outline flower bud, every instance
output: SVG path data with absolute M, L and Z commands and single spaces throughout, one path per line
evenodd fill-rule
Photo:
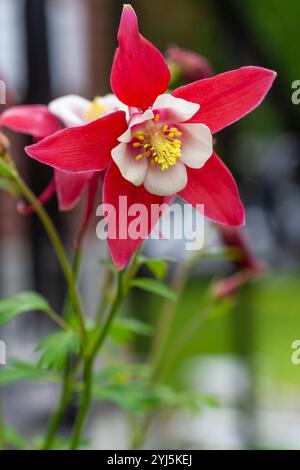
M 196 52 L 185 49 L 180 48 L 175 45 L 172 45 L 168 47 L 166 54 L 167 60 L 169 62 L 170 68 L 180 72 L 181 76 L 184 81 L 191 82 L 195 81 L 212 76 L 213 72 L 212 68 L 207 59 Z

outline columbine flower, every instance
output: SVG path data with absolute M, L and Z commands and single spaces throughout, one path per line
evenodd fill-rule
M 103 97 L 96 97 L 93 102 L 76 95 L 69 95 L 58 98 L 50 102 L 48 106 L 42 105 L 38 105 L 14 106 L 3 112 L 0 118 L 0 126 L 4 126 L 18 132 L 31 135 L 38 141 L 54 133 L 63 128 L 72 127 L 84 124 L 105 115 L 118 109 L 128 110 L 114 95 L 110 94 Z M 55 169 L 53 178 L 43 192 L 39 197 L 40 202 L 45 204 L 56 191 L 58 199 L 60 210 L 68 210 L 73 208 L 77 203 L 86 187 L 90 184 L 93 177 L 93 172 L 81 173 L 75 173 L 63 171 L 59 169 Z M 21 213 L 29 213 L 34 212 L 32 208 L 20 203 L 18 207 Z
M 87 124 L 62 130 L 27 148 L 27 153 L 32 157 L 57 169 L 77 173 L 107 169 L 104 182 L 103 201 L 111 204 L 118 210 L 119 196 L 127 196 L 128 205 L 140 202 L 150 210 L 152 204 L 160 204 L 177 193 L 183 199 L 193 205 L 204 204 L 206 217 L 225 225 L 238 226 L 244 224 L 244 209 L 239 197 L 237 186 L 230 172 L 212 149 L 212 134 L 235 122 L 258 106 L 268 91 L 275 77 L 275 72 L 259 67 L 246 67 L 192 83 L 177 89 L 170 95 L 165 94 L 170 78 L 168 67 L 161 53 L 139 33 L 137 18 L 131 6 L 125 4 L 118 33 L 119 47 L 116 52 L 111 74 L 111 87 L 118 99 L 130 108 L 130 117 L 127 122 L 125 111 L 117 111 Z M 132 241 L 129 236 L 121 239 L 108 239 L 114 263 L 119 267 L 123 267 L 136 249 L 143 241 L 142 237 Z M 149 220 L 148 229 L 149 234 L 157 221 Z

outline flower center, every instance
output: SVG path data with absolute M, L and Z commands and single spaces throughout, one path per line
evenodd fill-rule
M 107 106 L 103 105 L 103 100 L 98 96 L 94 98 L 94 99 L 90 104 L 84 113 L 84 118 L 89 122 L 91 122 L 103 116 L 108 110 Z
M 133 147 L 143 151 L 136 156 L 136 160 L 139 160 L 143 158 L 149 158 L 150 163 L 153 167 L 156 163 L 161 166 L 161 171 L 164 171 L 170 167 L 175 165 L 177 161 L 181 156 L 181 140 L 177 139 L 183 134 L 175 127 L 170 127 L 165 123 L 162 127 L 159 123 L 160 116 L 156 113 L 154 120 L 146 124 L 145 128 L 134 133 L 133 138 Z

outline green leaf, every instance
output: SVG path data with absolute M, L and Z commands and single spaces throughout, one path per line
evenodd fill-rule
M 96 399 L 110 401 L 126 410 L 139 413 L 144 413 L 157 404 L 157 399 L 152 390 L 152 386 L 144 379 L 149 377 L 151 370 L 147 364 L 136 364 L 132 365 L 118 363 L 118 365 L 111 365 L 103 368 L 95 374 L 93 389 L 93 394 Z
M 211 395 L 205 395 L 198 392 L 192 391 L 176 391 L 171 387 L 167 385 L 162 384 L 158 384 L 154 386 L 154 392 L 156 396 L 159 403 L 163 404 L 172 408 L 189 408 L 194 411 L 199 411 L 204 406 L 215 407 L 219 405 L 216 398 Z
M 94 375 L 94 381 L 100 385 L 124 382 L 133 381 L 143 381 L 150 378 L 151 372 L 151 367 L 147 364 L 127 364 L 110 365 L 103 368 Z
M 140 264 L 144 264 L 153 274 L 157 279 L 161 280 L 165 278 L 167 271 L 167 264 L 165 260 L 161 259 L 155 259 L 147 258 L 143 256 L 140 256 L 139 261 Z
M 11 447 L 12 447 L 18 450 L 27 449 L 27 443 L 24 437 L 15 430 L 14 428 L 6 426 L 4 430 L 4 437 L 5 445 Z
M 130 282 L 131 287 L 137 287 L 147 291 L 161 296 L 170 300 L 176 301 L 177 297 L 176 293 L 169 288 L 169 287 L 155 279 L 145 278 L 140 277 L 135 279 Z
M 109 383 L 115 382 L 119 383 L 120 382 L 124 382 L 128 376 L 128 366 L 122 366 L 110 365 L 112 366 L 107 366 L 103 368 L 95 374 L 94 379 L 95 383 L 102 383 L 100 384 L 111 382 Z
M 5 299 L 0 301 L 0 327 L 17 316 L 23 313 L 30 311 L 34 311 L 38 310 L 44 311 L 48 311 L 50 307 L 47 301 L 40 295 L 34 292 L 27 291 Z
M 129 411 L 139 413 L 146 413 L 157 404 L 157 398 L 152 392 L 150 387 L 143 383 L 137 382 L 133 382 L 129 383 L 116 383 L 103 386 L 94 385 L 93 394 L 96 399 L 110 401 L 116 404 L 122 408 Z
M 156 396 L 158 401 L 163 404 L 172 407 L 177 407 L 182 405 L 183 401 L 182 395 L 177 392 L 170 387 L 170 386 L 158 384 L 154 386 L 155 394 Z
M 36 365 L 32 364 L 16 359 L 12 360 L 10 365 L 2 368 L 0 368 L 0 385 L 4 385 L 13 383 L 24 380 L 32 381 L 54 380 L 54 376 L 45 370 L 39 369 Z
M 60 331 L 48 336 L 42 341 L 37 346 L 36 350 L 42 353 L 38 362 L 38 366 L 44 369 L 49 369 L 60 370 L 63 368 L 70 353 L 78 353 L 80 348 L 80 344 L 78 336 L 76 332 L 72 330 L 67 331 Z
M 153 332 L 152 326 L 133 318 L 125 318 L 116 320 L 110 331 L 110 336 L 115 342 L 119 344 L 123 344 L 130 341 L 134 336 L 134 335 L 151 336 Z
M 102 371 L 95 377 L 102 380 L 94 382 L 93 394 L 96 399 L 110 401 L 128 411 L 139 413 L 147 413 L 153 408 L 162 405 L 171 408 L 188 408 L 198 413 L 204 406 L 214 407 L 219 405 L 216 398 L 210 395 L 206 395 L 193 391 L 178 391 L 167 385 L 159 384 L 152 384 L 146 381 L 137 379 L 133 380 L 130 376 L 119 370 L 115 369 L 115 374 L 111 368 L 109 373 Z M 107 379 L 106 383 L 101 381 Z
M 201 394 L 201 397 L 200 397 L 202 401 L 205 406 L 213 408 L 217 408 L 220 407 L 220 403 L 218 399 L 213 395 L 209 394 Z

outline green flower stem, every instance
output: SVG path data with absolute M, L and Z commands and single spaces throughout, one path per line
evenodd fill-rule
M 85 358 L 84 375 L 84 391 L 82 401 L 77 419 L 76 420 L 74 430 L 71 441 L 70 449 L 74 450 L 78 448 L 80 441 L 81 433 L 90 407 L 92 394 L 92 387 L 93 383 L 92 378 L 93 367 L 95 359 L 105 340 L 110 330 L 112 324 L 121 306 L 124 299 L 124 292 L 122 288 L 122 272 L 118 274 L 118 283 L 116 295 L 111 307 L 110 311 L 97 339 L 96 340 L 88 357 Z
M 157 381 L 163 380 L 166 372 L 170 369 L 172 365 L 180 353 L 184 348 L 190 341 L 208 319 L 211 313 L 212 309 L 208 305 L 200 315 L 196 314 L 185 326 L 180 335 L 175 337 L 171 343 L 168 348 L 168 354 L 164 358 L 156 372 L 156 375 L 154 375 L 154 379 Z
M 70 449 L 74 450 L 78 448 L 82 431 L 84 426 L 85 421 L 90 408 L 92 395 L 93 377 L 93 367 L 95 360 L 107 337 L 114 320 L 120 309 L 130 289 L 130 282 L 135 276 L 137 272 L 139 264 L 138 262 L 141 248 L 136 251 L 136 252 L 125 276 L 123 271 L 117 273 L 117 290 L 109 312 L 105 322 L 92 348 L 89 356 L 85 358 L 84 377 L 84 391 L 82 401 L 77 419 L 75 425 L 71 441 Z
M 151 364 L 153 372 L 153 379 L 155 380 L 160 373 L 160 369 L 165 353 L 170 333 L 177 307 L 177 303 L 166 300 L 163 306 L 163 309 L 160 318 L 159 324 L 155 331 L 157 331 L 153 339 L 149 356 L 149 363 Z M 172 290 L 177 293 L 179 298 L 183 291 L 186 284 L 192 263 L 191 258 L 185 262 L 180 264 L 179 264 L 174 274 L 171 286 Z
M 96 324 L 101 326 L 105 312 L 110 299 L 112 295 L 112 291 L 113 273 L 111 269 L 107 268 L 106 267 L 103 280 L 101 284 L 101 298 L 99 304 L 97 308 L 96 317 Z
M 130 289 L 130 282 L 135 276 L 138 269 L 138 260 L 140 253 L 140 249 L 138 249 L 134 256 L 131 264 L 125 277 L 123 271 L 117 273 L 117 289 L 116 294 L 109 313 L 101 331 L 93 346 L 91 354 L 92 357 L 95 357 L 100 349 L 110 330 L 112 324 L 122 304 Z
M 82 361 L 82 355 L 79 355 L 76 361 L 73 366 L 67 365 L 65 369 L 62 381 L 61 392 L 59 403 L 56 410 L 51 419 L 42 448 L 42 450 L 48 450 L 52 448 L 55 437 L 58 431 L 65 414 L 66 409 L 70 402 L 74 392 L 76 375 Z
M 91 399 L 92 395 L 93 375 L 93 357 L 89 357 L 85 359 L 84 372 L 84 391 L 82 401 L 77 418 L 75 424 L 74 431 L 71 439 L 70 450 L 74 450 L 77 449 L 80 443 L 81 432 L 83 428 L 84 423 L 90 407 Z
M 58 430 L 65 413 L 66 408 L 71 398 L 72 394 L 72 390 L 73 386 L 72 386 L 69 373 L 67 369 L 66 369 L 64 374 L 61 393 L 60 401 L 58 406 L 50 421 L 50 422 L 42 449 L 43 450 L 47 450 L 52 448 L 53 442 Z
M 61 241 L 57 231 L 52 221 L 44 208 L 20 176 L 16 174 L 15 177 L 15 181 L 20 191 L 23 195 L 34 208 L 50 239 L 55 250 L 63 272 L 69 287 L 70 297 L 71 297 L 75 312 L 78 318 L 79 328 L 83 345 L 85 346 L 87 338 L 84 319 L 84 314 L 81 303 L 72 269 L 66 255 Z
M 73 274 L 75 282 L 77 282 L 79 277 L 81 264 L 82 256 L 82 246 L 77 246 L 75 250 L 73 264 Z M 68 289 L 68 290 L 63 311 L 63 317 L 68 319 L 68 315 L 70 315 L 72 311 L 72 299 L 70 289 Z
M 55 323 L 63 329 L 68 330 L 72 329 L 70 325 L 65 321 L 64 321 L 62 317 L 57 314 L 53 309 L 49 309 L 46 313 Z
M 124 291 L 122 287 L 122 273 L 118 273 L 118 283 L 116 295 L 111 307 L 110 311 L 99 335 L 94 344 L 91 355 L 94 358 L 102 346 L 104 341 L 109 333 L 111 326 L 117 314 L 124 299 Z

